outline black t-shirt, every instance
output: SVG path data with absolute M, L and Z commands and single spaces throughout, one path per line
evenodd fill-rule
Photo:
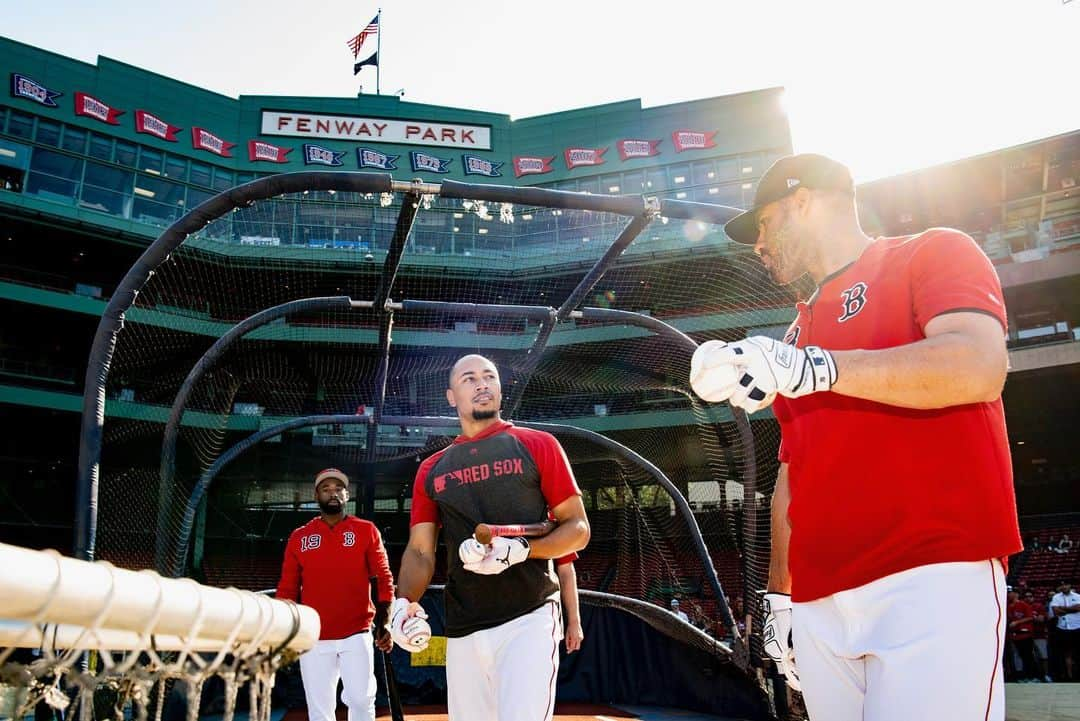
M 496 575 L 480 575 L 465 570 L 457 552 L 461 542 L 472 535 L 477 523 L 505 524 L 534 523 L 547 519 L 548 509 L 580 493 L 563 450 L 554 437 L 544 432 L 520 428 L 501 421 L 472 438 L 460 437 L 449 447 L 429 457 L 418 470 L 414 486 L 411 523 L 441 522 L 447 557 L 448 578 L 445 594 L 447 636 L 458 637 L 502 624 L 559 598 L 559 584 L 551 560 L 530 558 Z

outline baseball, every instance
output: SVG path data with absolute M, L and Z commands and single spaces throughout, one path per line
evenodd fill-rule
M 722 341 L 709 341 L 699 346 L 692 358 L 690 376 L 691 387 L 698 396 L 707 402 L 719 402 L 727 400 L 736 388 L 741 374 L 735 366 L 727 363 L 716 363 L 712 358 L 713 354 L 727 345 Z
M 427 645 L 430 640 L 431 634 L 430 629 L 421 629 L 408 636 L 408 640 L 409 644 L 416 648 L 421 649 Z
M 474 538 L 467 538 L 459 547 L 459 557 L 463 563 L 476 563 L 482 560 L 486 554 L 486 547 Z

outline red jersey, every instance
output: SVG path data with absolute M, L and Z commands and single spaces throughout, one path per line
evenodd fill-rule
M 345 638 L 370 628 L 375 610 L 371 599 L 370 578 L 376 577 L 379 602 L 393 601 L 393 579 L 380 533 L 372 522 L 352 516 L 346 516 L 332 528 L 319 516 L 292 532 L 287 543 L 277 594 L 278 598 L 298 601 L 315 609 L 321 618 L 320 640 Z
M 1009 640 L 1023 640 L 1032 638 L 1034 629 L 1034 625 L 1033 620 L 1034 612 L 1031 606 L 1023 600 L 1018 600 L 1008 605 L 1007 610 L 1007 635 Z M 1014 627 L 1011 624 L 1027 617 L 1029 620 Z
M 1047 607 L 1043 604 L 1038 602 L 1028 603 L 1031 608 L 1033 617 L 1033 638 L 1038 639 L 1047 639 L 1047 634 L 1046 618 L 1047 616 Z
M 789 554 L 793 601 L 811 601 L 925 564 L 1004 558 L 1021 550 L 1010 456 L 1001 399 L 933 410 L 911 410 L 828 392 L 792 399 L 777 397 L 774 408 L 782 430 L 780 461 L 789 464 L 791 538 Z M 892 348 L 925 339 L 925 326 L 936 316 L 951 312 L 982 312 L 1007 326 L 999 279 L 988 259 L 969 236 L 951 229 L 932 229 L 914 236 L 877 239 L 857 260 L 823 280 L 810 302 L 797 305 L 797 317 L 784 339 L 799 346 L 816 345 L 831 350 Z

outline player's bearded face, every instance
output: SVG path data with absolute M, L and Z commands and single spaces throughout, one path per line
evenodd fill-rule
M 327 514 L 334 515 L 340 513 L 343 509 L 344 505 L 348 500 L 348 490 L 343 485 L 333 482 L 323 482 L 316 491 L 316 500 L 321 511 Z
M 780 202 L 774 210 L 768 214 L 762 230 L 763 236 L 755 248 L 761 258 L 773 281 L 779 285 L 786 285 L 798 279 L 807 271 L 806 255 L 810 246 L 808 234 L 801 226 L 786 202 Z

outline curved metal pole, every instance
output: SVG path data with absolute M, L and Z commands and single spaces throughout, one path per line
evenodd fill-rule
M 160 571 L 164 569 L 168 534 L 163 531 L 167 524 L 169 510 L 172 506 L 172 495 L 176 464 L 176 450 L 179 431 L 189 398 L 199 380 L 209 371 L 234 343 L 250 332 L 287 315 L 306 312 L 328 310 L 347 310 L 358 307 L 372 307 L 370 302 L 354 302 L 347 296 L 315 297 L 291 301 L 260 311 L 239 322 L 217 340 L 203 355 L 191 370 L 180 388 L 171 408 L 163 436 L 160 467 L 157 520 L 156 568 Z
M 105 308 L 94 337 L 85 377 L 77 477 L 76 517 L 74 527 L 74 557 L 92 561 L 96 539 L 99 468 L 105 405 L 105 390 L 117 335 L 123 324 L 124 316 L 151 275 L 187 237 L 233 209 L 248 206 L 259 200 L 302 190 L 331 190 L 361 192 L 391 192 L 393 184 L 390 174 L 326 172 L 287 173 L 262 178 L 221 193 L 198 205 L 166 229 L 143 253 L 124 276 Z

